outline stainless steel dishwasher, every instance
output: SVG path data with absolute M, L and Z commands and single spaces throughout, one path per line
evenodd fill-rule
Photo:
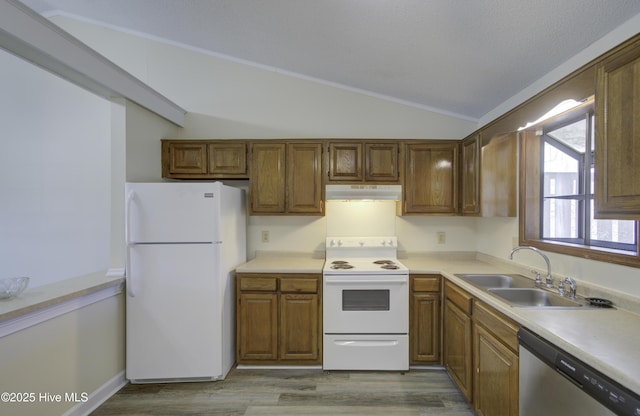
M 568 416 L 575 415 L 586 416 L 625 415 L 640 416 L 640 395 L 628 389 L 542 338 L 522 327 L 518 334 L 519 346 L 519 412 L 520 416 Z

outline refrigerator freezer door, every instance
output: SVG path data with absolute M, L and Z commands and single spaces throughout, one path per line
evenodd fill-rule
M 216 278 L 220 244 L 151 244 L 131 246 L 130 259 L 132 279 L 136 297 L 127 296 L 127 378 L 134 382 L 209 380 L 223 378 L 221 358 L 222 336 L 220 284 Z
M 126 238 L 128 244 L 149 243 L 200 242 L 220 241 L 220 227 L 217 223 L 220 218 L 220 212 L 221 183 L 127 183 L 125 192 L 126 204 Z

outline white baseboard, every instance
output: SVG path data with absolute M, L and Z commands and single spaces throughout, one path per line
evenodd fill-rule
M 123 370 L 97 389 L 90 393 L 87 401 L 83 403 L 79 403 L 63 414 L 63 416 L 83 416 L 88 415 L 96 409 L 103 403 L 128 383 L 128 381 L 125 376 L 125 370 Z

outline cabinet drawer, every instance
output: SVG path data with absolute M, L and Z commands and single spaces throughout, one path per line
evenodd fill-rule
M 412 290 L 415 292 L 440 292 L 440 285 L 441 277 L 438 275 L 416 275 L 412 280 Z
M 471 315 L 472 307 L 472 297 L 470 294 L 451 283 L 447 281 L 445 285 L 445 296 L 454 304 L 459 307 L 462 311 L 468 315 Z
M 277 288 L 277 277 L 240 277 L 239 282 L 239 289 L 242 291 L 269 291 L 274 292 Z
M 518 326 L 507 318 L 503 317 L 496 311 L 481 302 L 476 302 L 476 303 L 473 313 L 473 318 L 477 324 L 481 325 L 491 332 L 509 348 L 516 353 L 518 352 L 518 340 L 517 338 Z
M 295 278 L 280 278 L 280 291 L 283 292 L 310 293 L 317 293 L 318 289 L 318 280 L 314 278 L 313 279 Z

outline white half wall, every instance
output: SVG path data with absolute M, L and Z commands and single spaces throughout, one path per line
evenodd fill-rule
M 0 50 L 0 124 L 2 128 L 2 151 L 0 155 L 0 191 L 2 195 L 0 207 L 0 263 L 2 267 L 2 277 L 19 276 L 31 276 L 30 288 L 56 281 L 107 269 L 109 261 L 110 204 L 110 103 L 31 64 Z

